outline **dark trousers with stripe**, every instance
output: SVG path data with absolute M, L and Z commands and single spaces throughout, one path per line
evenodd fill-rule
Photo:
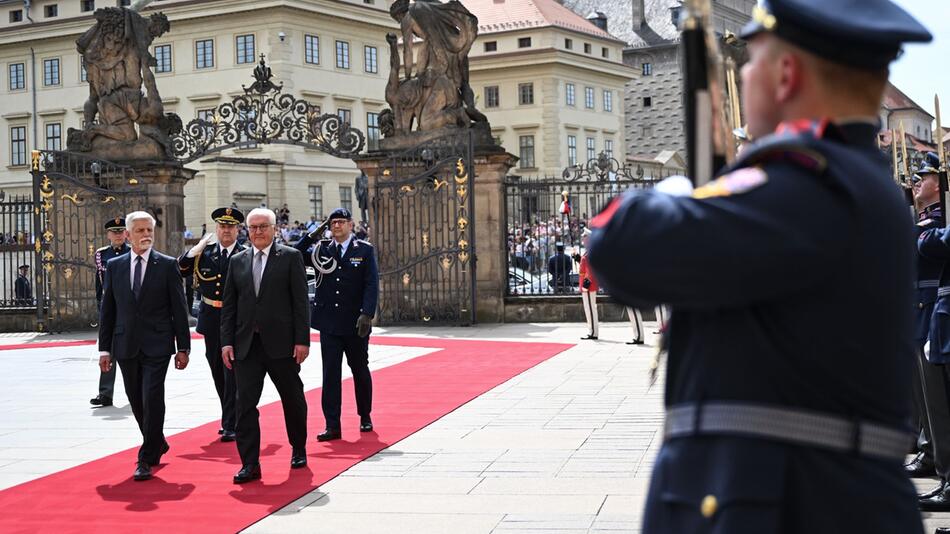
M 950 480 L 950 403 L 948 403 L 948 393 L 950 393 L 950 382 L 947 366 L 929 363 L 921 352 L 918 359 L 923 397 L 926 409 L 926 423 L 923 428 L 926 438 L 930 445 L 937 474 L 943 480 Z
M 215 389 L 220 402 L 222 411 L 221 424 L 222 428 L 227 431 L 234 431 L 236 423 L 236 404 L 237 386 L 233 368 L 229 369 L 224 365 L 221 355 L 220 339 L 214 336 L 205 336 L 206 356 L 212 375 Z
M 372 381 L 368 363 L 368 351 L 369 337 L 363 338 L 356 335 L 339 336 L 321 333 L 320 341 L 323 370 L 322 405 L 327 429 L 336 430 L 341 429 L 341 398 L 342 362 L 344 354 L 353 377 L 358 414 L 362 417 L 369 417 L 372 407 Z

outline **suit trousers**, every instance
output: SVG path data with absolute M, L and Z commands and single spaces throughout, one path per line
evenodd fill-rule
M 322 405 L 327 430 L 341 430 L 341 398 L 342 362 L 344 354 L 352 373 L 358 414 L 362 417 L 369 417 L 372 407 L 372 381 L 368 363 L 368 352 L 369 336 L 363 338 L 356 335 L 339 336 L 321 333 L 320 342 L 323 368 Z
M 950 405 L 948 405 L 948 391 L 950 384 L 945 366 L 930 363 L 922 355 L 918 358 L 922 379 L 922 388 L 926 408 L 927 424 L 924 428 L 926 434 L 928 430 L 927 439 L 931 445 L 937 475 L 944 481 L 950 480 Z
M 302 450 L 306 448 L 307 428 L 307 405 L 302 382 L 299 376 L 300 366 L 293 357 L 269 358 L 258 334 L 254 334 L 250 348 L 244 360 L 234 360 L 233 365 L 237 388 L 236 407 L 236 427 L 238 451 L 243 465 L 254 465 L 259 463 L 260 451 L 260 429 L 258 405 L 263 388 L 265 375 L 269 375 L 277 390 L 282 403 L 287 434 L 290 445 L 295 449 Z
M 918 434 L 916 445 L 918 449 L 928 461 L 933 462 L 933 452 L 932 445 L 929 440 L 929 436 L 930 432 L 923 390 L 923 378 L 922 373 L 921 360 L 925 360 L 923 353 L 923 348 L 918 348 L 913 369 L 912 389 L 913 393 L 913 428 Z
M 224 365 L 221 355 L 220 339 L 215 339 L 209 336 L 205 336 L 206 355 L 213 379 L 214 384 L 221 406 L 222 413 L 221 426 L 225 431 L 235 431 L 236 415 L 235 417 L 237 388 L 233 367 L 229 369 Z
M 582 301 L 589 333 L 590 336 L 594 337 L 598 337 L 599 331 L 599 322 L 597 305 L 596 303 L 597 295 L 596 291 L 590 291 L 583 289 L 581 291 Z
M 162 448 L 165 443 L 163 428 L 165 413 L 165 380 L 171 356 L 149 356 L 139 353 L 135 358 L 117 360 L 121 370 L 125 389 L 134 416 L 143 436 L 143 443 L 139 450 L 138 460 L 153 465 L 158 464 L 162 454 Z

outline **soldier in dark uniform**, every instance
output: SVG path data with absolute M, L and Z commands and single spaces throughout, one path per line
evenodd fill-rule
M 947 409 L 942 370 L 928 362 L 928 356 L 924 351 L 924 346 L 931 334 L 931 324 L 941 276 L 946 260 L 935 254 L 936 245 L 930 242 L 928 255 L 921 253 L 917 260 L 916 298 L 913 305 L 915 323 L 914 332 L 915 345 L 918 349 L 914 401 L 917 419 L 922 428 L 922 437 L 919 441 L 920 453 L 905 467 L 912 477 L 928 477 L 937 474 L 944 478 L 950 468 L 950 428 L 950 414 Z M 933 161 L 928 162 L 932 156 L 925 156 L 925 163 L 914 177 L 913 193 L 915 202 L 919 209 L 916 230 L 918 240 L 932 229 L 944 228 L 945 224 L 939 201 L 939 181 L 936 167 L 939 163 L 933 153 Z M 934 426 L 940 431 L 934 437 Z
M 242 212 L 235 208 L 226 207 L 214 210 L 211 215 L 216 224 L 215 234 L 208 233 L 191 249 L 179 258 L 179 268 L 183 278 L 194 278 L 201 294 L 196 331 L 204 336 L 206 357 L 210 366 L 215 388 L 221 404 L 221 441 L 230 442 L 236 440 L 236 383 L 233 369 L 225 368 L 221 354 L 220 326 L 224 287 L 230 258 L 247 247 L 237 243 L 238 231 L 245 218 Z M 216 236 L 216 243 L 208 247 L 212 237 Z
M 948 404 L 950 381 L 946 364 L 950 363 L 950 266 L 946 265 L 950 257 L 949 236 L 939 204 L 939 157 L 933 153 L 928 153 L 916 175 L 915 198 L 918 206 L 925 206 L 920 212 L 917 227 L 919 252 L 918 271 L 917 335 L 926 335 L 926 340 L 914 340 L 921 346 L 929 338 L 929 351 L 919 355 L 920 388 L 925 409 L 921 419 L 926 437 L 921 452 L 906 468 L 911 476 L 930 476 L 936 474 L 941 481 L 934 489 L 920 496 L 920 508 L 926 511 L 950 511 L 950 412 Z
M 341 439 L 341 368 L 344 354 L 352 372 L 361 432 L 372 432 L 373 424 L 371 419 L 372 397 L 372 382 L 368 362 L 368 343 L 377 304 L 379 287 L 377 259 L 374 247 L 369 243 L 355 238 L 351 213 L 347 209 L 339 208 L 332 212 L 326 222 L 297 243 L 295 247 L 304 253 L 305 263 L 317 270 L 316 293 L 312 304 L 311 327 L 320 331 L 320 342 L 323 367 L 322 407 L 326 423 L 325 431 L 317 436 L 319 441 Z M 332 234 L 332 239 L 319 239 L 328 226 Z
M 109 260 L 129 252 L 131 247 L 127 244 L 127 235 L 124 216 L 108 219 L 104 225 L 110 244 L 96 250 L 95 255 L 96 272 L 95 274 L 97 306 L 101 307 L 101 303 L 106 265 Z M 117 365 L 112 365 L 108 372 L 101 372 L 99 382 L 99 394 L 90 400 L 90 404 L 97 406 L 113 406 L 114 388 Z
M 658 191 L 634 191 L 615 201 L 591 222 L 590 265 L 613 297 L 630 305 L 670 304 L 664 443 L 655 463 L 644 516 L 643 533 L 780 534 L 923 533 L 916 495 L 902 464 L 911 442 L 910 416 L 912 369 L 915 351 L 911 318 L 914 233 L 906 205 L 876 144 L 879 107 L 888 77 L 888 67 L 906 41 L 930 41 L 931 35 L 912 17 L 888 0 L 770 0 L 760 3 L 743 35 L 748 41 L 749 62 L 742 69 L 742 99 L 754 143 L 713 182 L 683 197 Z M 650 251 L 630 257 L 621 251 Z
M 29 276 L 30 265 L 25 264 L 18 266 L 18 274 L 14 284 L 14 291 L 16 300 L 18 305 L 24 306 L 33 305 L 33 300 L 32 285 Z
M 548 263 L 548 272 L 550 276 L 550 285 L 555 293 L 562 293 L 566 292 L 570 286 L 570 278 L 573 268 L 573 263 L 571 258 L 565 254 L 565 245 L 561 242 L 556 242 L 555 247 L 556 253 L 549 258 Z

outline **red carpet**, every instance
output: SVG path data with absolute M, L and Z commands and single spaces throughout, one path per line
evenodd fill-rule
M 0 532 L 110 533 L 155 532 L 235 532 L 251 525 L 321 485 L 357 463 L 412 434 L 488 390 L 573 346 L 565 344 L 504 342 L 413 338 L 372 337 L 371 344 L 439 348 L 436 352 L 373 372 L 374 390 L 373 418 L 377 432 L 359 434 L 351 380 L 343 381 L 343 440 L 320 444 L 313 438 L 323 427 L 319 388 L 307 392 L 309 411 L 308 467 L 297 471 L 289 468 L 290 452 L 279 401 L 261 407 L 263 480 L 237 487 L 230 482 L 240 463 L 234 444 L 216 441 L 217 421 L 168 437 L 171 448 L 150 482 L 131 481 L 137 449 L 131 449 L 4 490 L 0 492 Z M 319 365 L 319 346 L 312 347 L 316 353 L 306 365 Z M 135 424 L 131 418 L 115 424 Z M 43 344 L 32 344 L 29 348 L 43 348 Z

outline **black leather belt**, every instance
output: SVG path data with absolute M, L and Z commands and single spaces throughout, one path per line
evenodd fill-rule
M 664 432 L 665 439 L 702 435 L 739 435 L 773 440 L 797 445 L 821 448 L 847 453 L 856 453 L 864 456 L 903 461 L 914 438 L 909 432 L 869 422 L 850 420 L 839 416 L 789 408 L 741 403 L 717 402 L 700 404 L 682 404 L 667 408 Z

